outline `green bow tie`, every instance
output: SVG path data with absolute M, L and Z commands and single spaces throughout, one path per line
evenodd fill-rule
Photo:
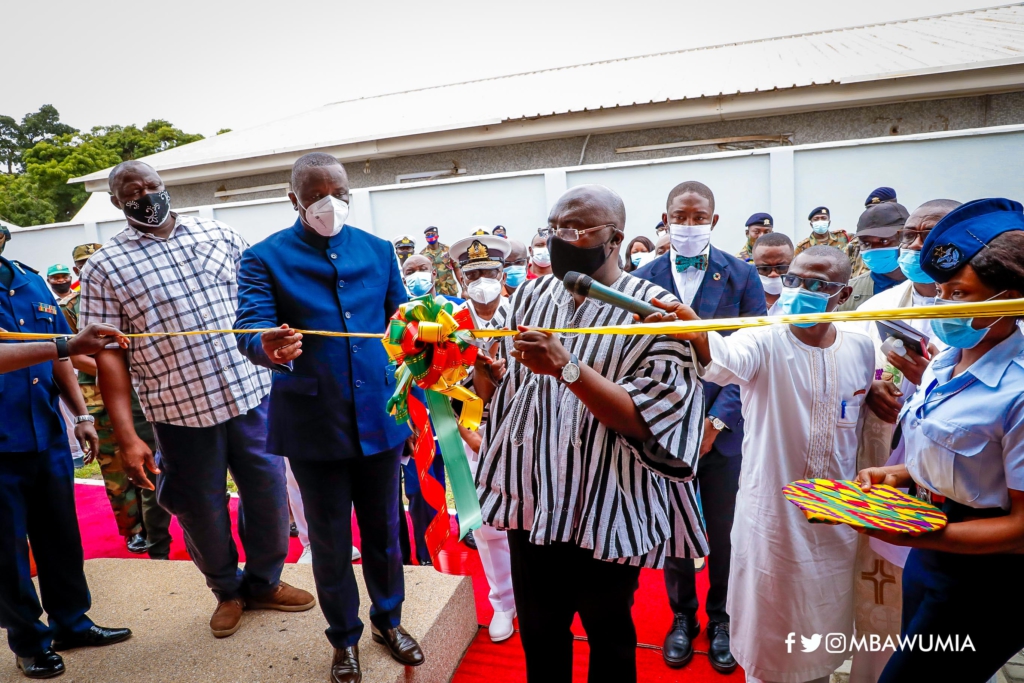
M 685 272 L 688 268 L 693 267 L 700 271 L 706 271 L 708 264 L 708 257 L 705 253 L 694 257 L 688 257 L 680 255 L 676 255 L 675 260 L 675 267 L 677 272 Z

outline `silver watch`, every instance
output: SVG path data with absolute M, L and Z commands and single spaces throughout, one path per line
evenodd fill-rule
M 715 416 L 708 416 L 708 418 L 714 428 L 719 432 L 723 431 L 726 427 L 726 424 Z
M 572 354 L 569 362 L 562 368 L 559 380 L 566 385 L 571 384 L 578 380 L 580 376 L 580 370 L 577 356 Z
M 83 415 L 75 417 L 74 424 L 78 424 L 86 422 L 91 423 L 95 422 L 94 416 L 90 415 Z

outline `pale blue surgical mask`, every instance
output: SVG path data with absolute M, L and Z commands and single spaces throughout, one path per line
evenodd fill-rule
M 644 252 L 638 252 L 631 255 L 631 262 L 634 268 L 636 268 L 640 266 Z
M 829 230 L 830 224 L 830 220 L 823 220 L 819 221 L 812 221 L 811 226 L 812 230 L 815 234 L 822 235 L 826 234 Z
M 919 284 L 931 284 L 935 282 L 922 268 L 920 262 L 920 251 L 905 249 L 900 249 L 899 262 L 899 267 L 904 274 L 911 282 Z
M 985 338 L 992 326 L 1002 318 L 996 318 L 980 330 L 973 327 L 973 318 L 937 318 L 931 320 L 931 326 L 937 337 L 948 346 L 963 349 L 970 349 L 975 347 Z M 934 305 L 945 305 L 966 302 L 953 301 L 937 297 Z M 1006 292 L 1001 292 L 985 301 L 990 301 Z
M 514 289 L 521 285 L 526 279 L 527 273 L 526 266 L 519 265 L 508 266 L 505 270 L 506 278 L 506 285 L 511 288 Z
M 405 278 L 405 283 L 410 295 L 417 297 L 424 296 L 430 292 L 433 287 L 433 280 L 430 273 L 423 271 L 415 271 Z
M 821 313 L 826 311 L 831 297 L 823 292 L 812 292 L 802 287 L 784 287 L 778 301 L 782 314 L 804 314 Z M 805 328 L 813 326 L 817 323 L 792 323 L 797 326 Z
M 861 255 L 865 264 L 873 273 L 886 274 L 900 268 L 899 255 L 900 247 L 883 247 L 881 248 L 870 249 L 861 251 Z

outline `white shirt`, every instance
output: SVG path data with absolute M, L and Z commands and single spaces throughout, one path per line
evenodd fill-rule
M 700 270 L 694 267 L 689 267 L 683 272 L 677 272 L 675 262 L 677 254 L 674 248 L 670 248 L 670 267 L 680 299 L 687 305 L 691 305 L 694 298 L 704 278 L 706 270 Z M 708 245 L 700 254 L 708 257 L 710 250 L 710 241 Z
M 714 332 L 709 333 L 712 361 L 705 369 L 698 366 L 698 375 L 710 382 L 739 385 L 745 426 L 742 465 L 732 533 L 732 552 L 727 607 L 730 616 L 731 652 L 749 676 L 782 683 L 797 683 L 829 675 L 846 659 L 846 653 L 830 654 L 824 646 L 808 654 L 795 646 L 789 654 L 784 641 L 789 633 L 844 633 L 849 638 L 854 627 L 854 580 L 858 534 L 846 525 L 813 524 L 781 494 L 782 486 L 804 478 L 853 479 L 857 471 L 857 450 L 862 408 L 874 371 L 874 346 L 866 336 L 838 328 L 834 344 L 824 349 L 802 344 L 787 325 L 741 329 L 726 339 Z

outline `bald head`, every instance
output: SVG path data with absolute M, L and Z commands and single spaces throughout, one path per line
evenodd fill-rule
M 614 224 L 619 231 L 624 229 L 626 218 L 625 206 L 619 195 L 609 188 L 595 184 L 577 186 L 568 190 L 556 202 L 549 215 L 549 224 L 560 224 L 558 219 L 569 222 L 577 222 L 577 218 L 584 223 L 579 229 L 605 224 Z
M 800 268 L 810 268 L 819 273 L 826 276 L 826 280 L 845 284 L 849 282 L 852 271 L 851 262 L 845 252 L 837 248 L 826 245 L 814 245 L 805 250 L 794 258 L 790 271 L 799 274 Z
M 108 176 L 108 187 L 110 194 L 116 198 L 124 185 L 132 181 L 138 181 L 145 185 L 149 186 L 155 183 L 160 184 L 160 190 L 164 189 L 162 181 L 156 171 L 146 163 L 136 160 L 123 161 L 113 168 Z
M 926 231 L 930 229 L 949 213 L 961 205 L 959 201 L 948 199 L 936 199 L 925 202 L 912 212 L 905 222 L 904 229 L 908 231 Z M 923 247 L 923 237 L 919 241 Z
M 521 241 L 514 239 L 509 239 L 510 252 L 509 253 L 505 260 L 506 265 L 515 264 L 519 262 L 525 262 L 527 258 L 527 248 Z
M 425 256 L 416 254 L 408 257 L 402 265 L 403 276 L 407 276 L 412 273 L 417 271 L 432 272 L 433 268 L 432 262 Z

